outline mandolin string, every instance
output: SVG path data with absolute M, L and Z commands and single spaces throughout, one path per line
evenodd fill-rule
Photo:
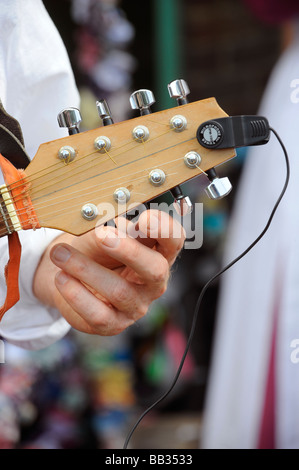
M 38 179 L 42 178 L 48 175 L 53 172 L 61 169 L 61 161 L 57 161 L 46 169 L 42 169 L 37 171 L 28 177 L 27 178 L 27 182 L 31 183 Z M 88 154 L 82 156 L 76 159 L 72 162 L 72 166 L 78 166 L 78 163 L 87 157 L 94 154 L 98 157 L 99 153 L 100 152 L 96 151 L 96 150 Z M 173 131 L 170 127 L 167 131 L 160 134 L 147 140 L 146 143 L 150 143 L 155 140 Z M 12 189 L 16 189 L 24 184 L 24 180 L 20 179 L 11 184 L 10 187 Z M 132 139 L 119 146 L 114 149 L 119 150 L 123 148 L 132 143 Z M 132 150 L 139 148 L 135 146 L 122 152 L 112 156 L 115 157 L 120 156 L 127 152 Z M 55 168 L 45 173 L 40 176 L 34 177 L 47 169 L 55 167 Z M 165 123 L 161 123 L 161 125 L 166 125 Z M 112 159 L 111 155 L 108 156 Z M 138 140 L 134 139 L 134 140 L 135 142 Z M 107 155 L 109 153 L 106 151 Z M 82 166 L 85 164 L 81 165 Z M 13 186 L 16 185 L 18 186 Z
M 51 219 L 53 214 L 60 216 L 67 212 L 67 214 L 69 214 L 78 211 L 78 204 L 72 204 L 74 205 L 68 207 L 72 210 L 69 210 L 69 208 L 66 212 L 66 209 L 56 210 L 47 214 L 47 217 L 40 220 L 38 221 L 42 224 L 45 224 L 47 220 Z M 103 202 L 107 201 L 108 197 L 111 197 L 111 193 L 110 193 L 106 195 L 103 195 L 102 200 L 97 204 L 99 205 Z M 168 176 L 172 176 L 178 173 L 178 172 L 174 173 L 172 173 Z M 139 194 L 145 196 L 145 194 L 140 192 L 134 194 Z M 141 202 L 136 201 L 136 204 L 140 205 Z M 141 177 L 137 179 L 141 179 L 143 177 Z M 59 212 L 63 212 L 60 215 Z M 135 204 L 135 201 L 132 202 Z M 74 208 L 73 210 L 71 209 Z
M 18 209 L 16 211 L 19 215 L 27 213 L 27 209 L 25 207 L 22 211 Z M 159 138 L 167 133 L 173 129 L 168 129 L 167 132 L 154 137 L 155 138 L 150 139 L 150 141 L 155 140 L 153 139 Z M 22 199 L 22 195 L 20 195 L 18 199 L 18 197 L 11 197 L 11 199 L 15 202 L 16 202 L 21 199 Z M 123 145 L 124 146 L 119 146 L 117 149 L 117 150 L 122 147 L 124 147 L 128 145 L 128 142 Z M 85 156 L 80 158 L 80 161 L 87 156 L 85 154 Z M 110 158 L 110 156 L 109 153 L 106 150 L 106 152 Z M 123 152 L 117 155 L 121 155 L 125 152 Z M 55 180 L 56 184 L 57 182 L 57 177 Z M 91 155 L 96 152 L 93 152 L 89 155 Z M 132 149 L 130 149 L 125 150 L 128 151 Z M 48 202 L 50 201 L 47 201 L 47 205 L 48 207 Z M 15 188 L 17 187 L 14 183 Z M 90 164 L 91 162 L 89 161 L 88 163 Z M 162 123 L 165 125 L 167 124 Z M 13 186 L 12 184 L 10 187 Z M 36 200 L 36 197 L 35 199 L 32 200 Z M 29 180 L 31 179 L 29 178 L 28 178 Z M 54 191 L 57 192 L 57 190 Z M 32 182 L 32 177 L 31 180 Z M 78 184 L 80 183 L 79 181 Z M 29 216 L 30 218 L 30 213 Z M 136 148 L 135 146 L 134 148 Z M 58 163 L 60 163 L 59 161 Z M 130 161 L 129 163 L 131 163 Z M 81 164 L 80 166 L 82 166 Z M 42 176 L 44 176 L 43 174 Z M 41 176 L 40 178 L 42 178 Z M 61 189 L 63 189 L 62 187 Z M 1 232 L 0 234 L 1 236 Z
M 93 190 L 86 192 L 84 192 L 84 196 L 88 196 L 96 192 L 98 192 L 101 185 L 105 185 L 105 189 L 115 188 L 115 181 L 123 179 L 127 176 L 120 176 L 117 178 L 113 179 L 88 187 Z M 63 202 L 67 202 L 76 198 L 82 197 L 82 190 L 75 190 L 77 191 L 68 192 L 67 195 L 68 197 L 63 199 Z M 147 172 L 152 168 L 148 168 L 140 170 L 130 174 L 130 182 L 135 182 L 146 177 L 146 175 L 137 176 L 133 180 L 131 176 L 136 175 L 139 173 Z M 53 202 L 52 204 L 41 202 L 35 204 L 33 208 L 40 209 L 47 208 L 51 206 L 56 205 L 56 202 Z M 173 164 L 182 159 L 175 159 L 175 160 L 162 164 L 161 167 L 165 167 L 166 165 Z M 56 201 L 61 199 L 61 195 L 51 198 L 51 201 Z M 171 173 L 167 174 L 168 177 L 178 173 Z M 109 193 L 103 197 L 108 197 L 112 195 Z M 172 169 L 179 168 L 178 165 Z M 106 185 L 110 183 L 114 183 L 109 186 Z
M 97 191 L 100 186 L 105 185 L 105 189 L 115 186 L 107 186 L 108 183 L 114 183 L 118 180 L 126 179 L 130 178 L 130 182 L 134 182 L 136 180 L 140 178 L 144 178 L 144 174 L 143 176 L 132 179 L 132 175 L 137 175 L 138 173 L 147 172 L 153 168 L 153 166 L 131 173 L 130 172 L 130 176 L 126 175 L 119 176 L 110 180 L 106 180 L 106 181 L 89 187 L 89 189 L 96 188 L 92 192 Z M 167 165 L 172 164 L 176 162 L 181 162 L 181 157 L 173 160 L 165 162 L 159 166 L 164 167 Z M 43 203 L 35 203 L 34 207 L 41 209 L 50 205 L 47 199 L 47 203 L 41 202 Z M 83 195 L 81 190 L 76 190 L 78 191 L 68 192 L 68 196 L 73 196 L 78 194 L 77 198 Z M 60 194 L 59 196 L 51 197 L 50 201 L 60 200 L 61 196 Z M 33 200 L 42 199 L 49 195 L 45 195 Z M 73 183 L 76 185 L 85 182 L 84 181 Z M 12 200 L 15 202 L 19 199 L 15 198 Z M 92 193 L 84 192 L 84 195 Z M 68 199 L 64 199 L 64 202 L 70 200 Z M 102 174 L 97 175 L 92 176 L 97 177 Z M 22 213 L 22 211 L 18 210 L 18 213 Z M 66 188 L 61 188 L 62 191 Z M 59 190 L 54 191 L 57 193 Z
M 68 199 L 64 199 L 64 203 L 75 198 L 83 197 L 81 193 L 80 195 L 80 191 L 73 191 L 73 193 L 69 193 L 70 197 Z M 103 194 L 98 204 L 102 202 L 107 201 L 108 198 L 111 197 L 111 193 L 107 194 Z M 27 214 L 27 210 L 25 207 L 24 209 L 15 211 L 18 216 Z M 100 185 L 95 185 L 95 189 L 85 194 L 89 195 L 95 192 L 98 192 L 98 186 Z M 55 205 L 55 203 L 53 204 L 40 204 L 39 209 L 42 209 L 43 207 L 47 207 Z M 130 177 L 131 181 L 134 181 L 140 179 L 144 179 L 144 175 L 138 177 L 133 180 Z M 64 209 L 65 211 L 66 212 L 73 207 L 77 207 L 77 204 L 73 204 L 73 206 L 68 206 L 68 209 Z M 179 159 L 177 159 L 170 162 L 166 162 L 163 166 L 176 162 Z M 106 186 L 105 189 L 114 188 L 115 184 L 110 186 Z M 140 170 L 136 172 L 135 173 L 135 174 L 140 173 L 144 171 L 146 171 L 146 169 L 144 170 Z M 61 196 L 57 196 L 56 198 L 52 198 L 52 200 L 56 199 L 60 200 Z M 172 176 L 176 173 L 171 173 L 167 176 Z M 57 209 L 53 212 L 48 214 L 57 213 Z M 110 182 L 116 181 L 112 179 Z M 117 178 L 120 179 L 124 177 L 122 177 Z M 40 220 L 40 223 L 42 223 L 42 220 Z M 37 208 L 37 203 L 35 207 Z M 77 196 L 74 195 L 77 194 Z M 1 231 L 0 234 L 1 236 Z
M 64 199 L 64 202 L 77 197 L 81 197 L 80 191 L 73 191 L 72 193 L 68 193 L 71 197 L 68 199 Z M 102 202 L 107 201 L 108 198 L 111 197 L 111 193 L 105 194 L 100 198 L 99 204 Z M 72 206 L 68 206 L 68 209 L 63 209 L 63 213 L 64 212 L 70 213 L 75 211 L 69 211 L 73 206 L 77 208 L 73 210 L 78 210 L 78 204 L 73 204 Z M 161 166 L 166 166 L 166 165 L 175 163 L 177 161 L 181 161 L 181 157 L 168 162 L 163 163 Z M 25 208 L 22 210 L 16 210 L 17 215 L 27 214 L 27 209 Z M 95 189 L 86 194 L 90 195 L 91 194 L 98 190 L 99 185 L 94 185 Z M 41 204 L 38 208 L 48 207 L 56 204 L 50 204 Z M 148 171 L 150 168 L 140 170 L 134 173 L 135 174 Z M 125 177 L 124 176 L 112 179 L 107 183 L 112 182 Z M 56 210 L 47 214 L 49 217 L 53 214 L 57 214 L 59 211 Z M 143 179 L 145 175 L 138 177 L 131 181 L 136 181 L 139 179 Z M 38 222 L 45 223 L 45 221 L 50 219 L 42 219 Z M 58 196 L 55 198 L 51 197 L 51 200 L 58 199 L 62 196 Z M 172 176 L 178 173 L 169 173 L 168 176 Z M 105 184 L 105 189 L 110 188 L 106 186 L 107 182 L 105 182 L 100 184 Z M 0 236 L 6 233 L 0 231 Z M 112 185 L 109 187 L 113 187 L 116 185 Z M 34 207 L 38 207 L 37 203 Z M 76 196 L 73 196 L 78 193 L 80 193 Z
M 78 175 L 76 174 L 81 174 L 83 165 L 84 166 L 86 166 L 85 171 L 86 171 L 95 167 L 91 164 L 95 161 L 98 161 L 98 152 L 96 156 L 96 157 L 90 161 L 82 164 L 79 169 L 77 164 L 77 168 L 75 168 L 76 172 L 72 172 L 72 177 Z M 65 176 L 62 174 L 62 178 L 59 180 L 57 180 L 57 177 L 53 176 L 54 177 L 50 179 L 52 180 L 47 180 L 48 185 L 44 185 L 41 183 L 38 185 L 34 187 L 34 192 L 38 193 L 39 192 L 35 190 L 37 186 L 42 186 L 40 190 L 39 191 L 43 190 L 48 187 L 50 187 L 54 184 L 50 182 L 54 180 L 55 184 L 56 184 L 65 180 Z M 115 157 L 121 156 L 128 152 L 133 151 L 139 148 L 135 146 L 126 150 L 115 155 L 112 156 Z M 111 160 L 114 161 L 110 154 L 106 149 L 105 151 L 106 153 Z M 103 158 L 100 162 L 100 163 L 104 163 L 108 161 L 108 159 L 103 160 Z M 113 171 L 118 167 L 113 167 L 108 171 Z M 35 200 L 34 198 L 30 199 L 34 202 Z M 131 163 L 133 162 L 128 162 L 127 165 Z M 101 174 L 97 175 L 101 177 Z M 45 176 L 49 176 L 47 175 L 42 175 Z M 160 137 L 163 135 L 159 136 Z M 97 152 L 92 152 L 95 153 Z M 65 188 L 60 188 L 63 189 Z
M 195 164 L 196 168 L 200 170 L 202 174 L 206 175 L 208 178 L 208 176 L 207 172 L 206 172 L 200 168 L 197 164 Z
M 47 216 L 42 218 L 39 218 L 39 223 L 45 227 L 46 225 L 46 221 L 50 220 L 52 215 L 56 214 L 59 218 L 63 213 L 67 213 L 69 214 L 79 210 L 78 207 L 78 202 L 76 205 L 76 203 L 71 206 L 69 206 L 67 210 L 62 208 L 62 212 L 56 209 L 52 212 L 48 212 Z M 98 204 L 100 204 L 103 202 L 107 201 L 108 198 L 111 197 L 111 193 L 109 194 L 104 194 Z M 24 211 L 17 210 L 17 215 L 26 214 L 26 209 L 22 210 Z M 7 234 L 5 230 L 1 231 L 3 232 L 0 231 L 0 236 L 5 235 Z M 143 198 L 143 201 L 135 201 L 137 206 L 138 205 L 145 201 L 144 200 Z M 167 176 L 172 176 L 178 173 L 178 172 L 174 173 L 171 173 Z M 134 179 L 136 180 L 144 178 L 142 175 L 141 177 Z M 139 193 L 135 192 L 135 196 L 137 194 L 142 194 L 144 197 L 144 193 Z M 30 220 L 31 216 L 32 215 L 27 213 L 27 215 Z M 91 191 L 91 192 L 87 194 L 91 194 L 95 191 Z M 72 210 L 73 206 L 76 209 Z M 79 194 L 77 197 L 81 197 Z M 56 204 L 52 204 L 52 206 L 54 205 Z M 27 221 L 28 223 L 28 218 Z
M 48 171 L 40 176 L 36 176 L 44 171 L 44 169 L 39 170 L 28 177 L 15 182 L 7 186 L 7 191 L 2 191 L 2 194 L 12 189 L 16 189 L 21 186 L 27 183 L 27 184 L 39 179 L 41 180 L 46 177 L 50 174 L 55 172 L 61 170 L 61 161 L 57 162 L 47 168 L 52 168 L 52 170 Z M 76 165 L 78 170 L 79 166 L 82 172 L 82 167 L 87 165 L 87 169 L 91 168 L 91 165 L 94 160 L 98 160 L 98 153 L 99 152 L 95 151 L 88 154 L 82 156 L 72 163 Z M 151 138 L 147 141 L 141 141 L 144 145 L 169 133 L 174 130 L 170 128 L 165 132 L 163 133 Z M 125 150 L 113 156 L 121 156 L 125 153 L 139 148 L 135 146 Z M 92 154 L 96 154 L 96 158 L 82 164 L 82 160 L 89 156 L 94 155 Z M 22 195 L 13 197 L 11 194 L 10 198 L 14 203 L 23 198 Z M 23 210 L 17 209 L 16 210 L 17 215 L 27 214 L 27 210 L 25 207 Z M 132 142 L 130 141 L 114 149 L 117 151 L 127 146 Z M 49 201 L 44 206 L 37 204 L 34 205 L 41 208 L 49 206 Z M 113 159 L 107 150 L 105 150 L 106 153 L 111 160 L 114 161 Z M 163 123 L 158 123 L 159 125 L 168 126 L 169 124 Z M 59 198 L 60 196 L 49 199 L 50 201 Z M 125 164 L 125 166 L 132 164 L 132 161 Z M 198 168 L 202 173 L 206 173 L 199 167 Z M 57 189 L 49 194 L 57 193 Z M 39 197 L 36 197 L 31 200 L 36 201 Z M 115 170 L 113 168 L 107 171 L 109 172 Z M 74 183 L 79 184 L 85 180 Z M 53 178 L 57 184 L 57 178 Z M 60 191 L 66 188 L 60 188 L 59 191 Z M 170 163 L 177 161 L 175 160 L 171 161 L 173 162 L 167 162 Z M 146 171 L 149 169 L 145 169 L 141 171 Z M 191 137 L 190 141 L 194 139 Z M 96 176 L 102 176 L 100 174 Z M 47 185 L 52 186 L 53 184 Z M 179 142 L 180 144 L 184 142 Z M 42 189 L 44 190 L 44 186 Z M 64 164 L 68 165 L 67 163 Z M 1 236 L 1 230 L 0 233 Z
M 2 190 L 2 194 L 6 192 L 9 192 L 10 189 L 16 189 L 18 186 L 13 187 L 14 183 L 11 185 L 7 185 L 7 190 L 3 191 Z M 22 199 L 22 195 L 18 196 L 14 196 L 16 197 L 11 196 L 11 199 L 15 202 L 17 202 Z M 136 159 L 135 161 L 130 161 L 123 166 L 127 166 L 136 162 Z M 55 183 L 66 180 L 65 179 L 64 177 L 63 180 L 57 180 L 57 178 L 55 178 Z M 106 171 L 108 173 L 115 170 L 115 168 L 113 168 Z M 22 186 L 25 186 L 23 185 L 29 182 L 25 179 L 25 181 L 23 180 Z M 35 201 L 39 198 L 35 196 L 36 197 L 31 198 L 32 201 Z M 54 189 L 56 190 L 49 194 L 52 194 L 57 193 L 58 189 Z M 85 181 L 83 180 L 76 183 L 74 184 L 79 184 Z M 101 172 L 99 174 L 95 176 L 102 176 Z M 60 188 L 59 191 L 60 191 L 66 188 Z M 147 158 L 150 156 L 144 156 L 146 157 L 141 157 L 143 158 Z M 92 166 L 91 165 L 88 169 L 92 168 Z M 121 152 L 123 153 L 117 155 L 121 155 L 125 152 Z M 149 168 L 145 169 L 143 170 L 145 171 Z M 132 150 L 131 148 L 127 151 Z M 28 177 L 29 181 L 31 181 L 30 180 Z
M 99 152 L 95 150 L 95 151 L 92 152 L 88 154 L 78 158 L 72 162 L 72 167 L 76 166 L 77 171 L 79 166 L 80 167 L 80 171 L 79 171 L 81 174 L 82 168 L 86 165 L 88 165 L 96 161 L 98 161 L 99 157 Z M 138 148 L 138 147 L 135 146 L 128 149 L 113 156 L 114 157 L 122 156 L 125 153 Z M 90 161 L 86 162 L 81 165 L 78 164 L 82 162 L 83 158 L 84 159 L 88 156 L 90 156 L 94 154 L 95 158 Z M 133 142 L 131 141 L 130 141 L 116 148 L 115 150 L 118 150 L 126 146 L 131 143 Z M 105 151 L 109 159 L 110 158 L 117 166 L 117 164 L 113 159 L 109 152 L 105 149 Z M 58 164 L 59 165 L 56 169 L 52 171 L 62 170 L 60 163 L 59 161 Z M 42 174 L 41 178 L 49 175 L 51 172 Z M 104 160 L 102 159 L 99 163 L 104 163 L 108 161 L 108 159 Z M 86 168 L 87 170 L 93 167 L 92 164 L 91 166 Z M 56 183 L 57 181 L 56 177 L 51 178 L 54 179 Z M 60 180 L 60 181 L 64 181 L 65 177 Z M 72 173 L 73 176 L 77 174 L 78 173 Z M 157 138 L 161 136 L 165 134 L 160 134 L 162 135 L 157 136 Z M 35 180 L 31 179 L 30 183 Z M 42 191 L 45 187 L 43 185 L 42 189 Z M 36 188 L 38 186 L 35 186 L 35 190 Z M 43 184 L 41 183 L 39 186 Z M 115 168 L 111 169 L 112 170 Z
M 16 186 L 16 182 L 12 184 L 7 187 L 7 191 L 2 191 L 2 194 L 9 191 L 10 188 L 15 189 L 18 187 L 23 186 L 26 182 L 30 181 L 30 177 L 26 180 L 19 180 L 23 182 L 22 183 Z M 23 196 L 22 195 L 14 197 L 10 194 L 10 198 L 13 202 L 17 202 L 23 198 Z M 154 137 L 147 142 L 149 142 L 153 140 L 161 137 L 169 132 L 169 129 L 167 132 Z M 128 149 L 124 152 L 118 153 L 117 156 L 119 155 L 123 155 L 124 153 L 134 149 L 136 149 L 136 147 L 135 146 L 130 149 Z M 129 141 L 121 146 L 117 147 L 117 150 L 124 147 L 128 145 Z M 81 161 L 82 159 L 86 157 L 86 155 L 82 157 L 76 161 Z M 88 153 L 88 157 L 90 155 L 97 152 L 93 152 L 89 154 Z M 41 179 L 46 175 L 44 174 L 39 178 Z M 57 190 L 56 190 L 52 192 L 52 194 L 57 192 Z M 55 178 L 55 183 L 57 183 L 57 178 Z M 128 162 L 127 165 L 132 163 L 133 162 Z M 109 170 L 113 172 L 114 168 Z M 62 169 L 60 165 L 58 169 Z M 79 184 L 83 182 L 82 180 L 81 182 L 75 184 Z M 31 199 L 34 201 L 38 198 L 34 198 L 36 199 Z M 89 160 L 88 164 L 92 163 Z M 59 189 L 63 191 L 64 188 Z M 27 211 L 24 209 L 23 213 Z M 101 177 L 101 174 L 97 175 Z M 57 169 L 52 171 L 52 172 L 57 170 Z M 84 165 L 80 165 L 81 167 Z M 31 181 L 33 180 L 31 177 Z M 59 161 L 58 164 L 60 163 Z
M 117 167 L 117 163 L 110 154 L 104 146 L 104 150 L 106 154 L 110 159 L 112 162 L 113 160 L 113 162 Z
M 156 124 L 159 124 L 169 127 L 169 123 L 162 123 L 164 122 L 159 123 L 159 122 L 152 119 L 147 119 L 148 122 L 152 122 Z M 172 131 L 176 130 L 173 128 L 168 129 Z
M 72 193 L 68 193 L 69 196 L 73 196 L 63 200 L 65 202 L 78 198 L 83 196 L 79 191 L 73 191 Z M 99 204 L 108 200 L 109 197 L 111 197 L 111 192 L 102 195 L 98 203 Z M 78 211 L 78 203 L 76 203 L 66 208 L 68 209 L 62 208 L 63 212 L 67 213 L 74 212 L 70 210 L 74 206 Z M 20 210 L 14 210 L 18 216 L 27 214 L 26 208 Z M 94 185 L 95 189 L 94 190 L 83 194 L 88 195 L 92 194 L 97 191 L 98 193 L 98 185 Z M 55 206 L 55 203 L 51 204 L 46 204 L 40 205 L 39 209 L 46 207 Z M 176 159 L 170 162 L 166 162 L 162 165 L 165 166 L 168 164 L 172 164 L 181 159 Z M 48 213 L 47 216 L 54 214 L 58 214 L 60 212 L 55 209 L 55 211 Z M 144 179 L 144 175 L 138 177 L 133 180 L 131 179 L 132 182 L 137 180 Z M 116 185 L 110 185 L 112 186 L 105 186 L 105 189 L 114 188 Z M 135 172 L 135 174 L 140 173 L 144 171 L 148 171 L 148 169 L 145 169 Z M 173 176 L 179 172 L 169 173 L 168 176 Z M 41 223 L 49 219 L 42 219 L 38 221 Z M 60 199 L 62 197 L 57 195 L 56 199 Z M 108 181 L 107 183 L 116 181 L 112 179 L 112 180 Z M 5 233 L 0 231 L 0 236 Z M 145 194 L 143 193 L 135 193 L 136 194 Z M 124 177 L 120 177 L 116 179 L 120 179 Z M 56 198 L 52 198 L 53 201 Z M 75 196 L 73 195 L 78 194 Z M 105 183 L 100 183 L 103 184 Z M 105 184 L 106 185 L 106 181 Z
M 80 175 L 82 171 L 82 167 L 90 164 L 91 165 L 86 168 L 85 167 L 85 171 L 90 169 L 94 167 L 92 164 L 94 161 L 98 161 L 98 152 L 96 156 L 93 160 L 83 163 L 84 164 L 80 166 L 80 170 L 75 173 L 71 173 L 73 177 L 79 173 Z M 126 153 L 139 148 L 135 146 L 112 156 L 115 158 L 116 157 L 122 156 Z M 50 180 L 55 180 L 55 183 L 60 182 L 65 180 L 65 177 L 57 181 L 57 177 L 54 177 Z M 163 136 L 168 133 L 168 132 L 155 137 L 148 141 L 148 143 L 157 138 L 159 138 Z M 115 150 L 119 150 L 119 149 L 124 147 L 130 143 L 131 143 L 131 141 L 121 146 L 116 148 Z M 42 186 L 41 190 L 43 190 L 47 187 L 53 185 L 51 184 L 47 186 Z M 110 154 L 106 149 L 106 154 L 108 155 L 111 160 L 112 158 Z M 101 160 L 100 164 L 108 161 L 108 159 L 104 160 Z M 113 171 L 117 168 L 113 167 L 108 171 Z M 126 165 L 133 163 L 133 162 L 129 161 Z M 36 200 L 33 197 L 32 201 Z M 78 169 L 78 164 L 76 169 L 77 171 Z M 49 176 L 46 174 L 42 176 Z M 39 186 L 43 185 L 42 184 L 41 182 Z M 101 177 L 101 174 L 97 175 Z M 76 161 L 79 163 L 79 160 Z M 85 157 L 81 157 L 81 159 L 83 158 Z M 57 169 L 61 169 L 61 166 L 60 168 Z M 36 188 L 35 186 L 34 191 Z M 95 153 L 97 152 L 92 152 Z
M 51 215 L 54 214 L 60 216 L 64 214 L 60 214 L 58 213 L 62 211 L 57 211 L 57 208 L 56 210 L 47 214 L 48 218 L 43 218 L 39 220 L 40 224 L 45 224 L 47 220 L 51 219 Z M 69 214 L 78 211 L 78 204 L 73 204 L 71 207 L 70 205 L 66 211 L 66 209 L 62 209 L 63 213 L 67 212 Z M 108 198 L 111 197 L 111 193 L 107 194 L 103 194 L 102 199 L 98 204 L 107 201 Z M 26 213 L 26 209 L 22 210 L 24 211 L 16 211 L 18 216 L 19 215 L 24 214 Z M 175 160 L 168 162 L 167 161 L 164 165 L 170 164 L 182 159 L 175 159 Z M 5 235 L 7 234 L 5 230 L 1 232 L 1 229 L 0 232 L 0 236 Z M 176 173 L 169 173 L 168 176 L 173 176 L 179 172 L 174 172 Z M 145 178 L 143 177 L 145 176 L 140 176 L 133 181 Z M 95 190 L 87 194 L 91 194 L 96 191 L 97 191 L 98 188 Z M 139 194 L 146 195 L 143 193 L 139 193 L 135 192 L 135 195 Z M 136 201 L 135 200 L 137 206 L 141 203 L 137 201 Z M 143 171 L 147 171 L 145 170 L 141 170 L 135 173 L 135 174 L 140 172 Z M 77 197 L 81 197 L 80 193 Z M 71 211 L 72 207 L 76 208 L 72 210 Z M 74 195 L 77 192 L 73 192 Z M 115 185 L 111 186 L 109 187 L 115 187 L 113 186 Z M 52 206 L 54 205 L 56 204 L 52 204 Z M 49 207 L 49 205 L 46 206 Z M 112 179 L 111 182 L 113 181 Z M 72 199 L 74 198 L 69 198 Z
M 72 193 L 68 193 L 71 197 L 68 199 L 64 199 L 64 203 L 75 198 L 81 197 L 80 191 L 73 191 Z M 111 197 L 111 193 L 102 195 L 101 199 L 98 204 L 107 201 L 108 198 Z M 72 206 L 68 206 L 68 209 L 63 209 L 63 211 L 69 213 L 74 211 L 69 211 L 73 206 L 77 208 L 74 210 L 78 210 L 78 204 L 73 204 Z M 164 166 L 175 163 L 177 161 L 181 161 L 180 157 L 179 159 L 175 159 L 169 162 L 166 162 L 162 165 Z M 17 215 L 21 215 L 26 214 L 27 211 L 26 208 L 22 210 L 16 210 Z M 90 195 L 96 191 L 98 192 L 98 185 L 94 185 L 95 189 L 86 194 Z M 50 204 L 40 205 L 40 209 L 51 206 L 56 205 L 55 204 Z M 57 214 L 59 211 L 56 210 L 47 214 L 49 216 L 53 214 Z M 131 181 L 136 181 L 144 178 L 144 176 L 140 176 Z M 148 169 L 144 169 L 134 173 L 140 173 L 143 171 L 148 171 Z M 178 172 L 174 173 L 169 173 L 168 176 L 172 176 L 178 173 Z M 42 219 L 38 222 L 44 223 L 46 219 Z M 61 198 L 61 196 L 57 196 L 56 198 L 52 198 L 52 200 Z M 116 180 L 111 179 L 108 183 Z M 179 168 L 178 165 L 172 169 Z M 114 188 L 114 184 L 109 187 Z M 0 235 L 5 234 L 0 231 Z M 116 179 L 120 179 L 124 177 L 120 177 Z M 105 189 L 110 188 L 106 186 Z M 203 170 L 200 171 L 204 173 Z M 37 204 L 34 206 L 37 207 Z
M 6 190 L 2 190 L 2 194 L 8 193 L 12 190 L 24 186 L 25 183 L 30 184 L 36 180 L 41 179 L 53 172 L 61 170 L 61 161 L 58 161 L 46 169 L 55 167 L 55 168 L 41 175 L 34 178 L 35 175 L 39 174 L 43 171 L 45 171 L 45 169 L 38 170 L 25 180 L 23 179 L 18 180 L 11 184 L 7 186 Z M 94 151 L 90 153 L 82 156 L 73 162 L 75 164 L 72 166 L 78 166 L 78 163 L 87 157 L 94 154 L 96 155 L 96 158 L 86 163 L 89 164 L 93 161 L 98 159 L 98 151 Z M 118 150 L 128 145 L 132 141 L 129 141 L 115 149 Z M 128 149 L 124 152 L 117 154 L 116 156 L 122 155 L 126 152 L 132 150 L 137 147 L 133 147 L 130 149 Z M 147 142 L 149 142 L 166 134 L 164 133 L 152 138 Z M 20 195 L 19 199 L 10 197 L 16 202 L 22 199 L 22 196 Z M 53 178 L 57 182 L 56 178 L 54 176 Z M 83 165 L 79 165 L 82 167 L 84 166 L 84 162 Z

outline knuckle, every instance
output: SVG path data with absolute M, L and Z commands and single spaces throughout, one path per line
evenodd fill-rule
M 109 310 L 111 309 L 106 310 L 106 307 L 101 306 L 97 304 L 97 307 L 90 311 L 89 319 L 89 323 L 94 331 L 103 336 L 108 336 L 112 335 L 113 328 L 115 329 L 112 321 L 110 317 L 109 313 L 113 313 Z
M 164 285 L 161 286 L 160 292 L 158 292 L 160 298 L 160 296 L 161 296 L 166 292 L 167 288 L 167 284 L 165 281 Z
M 111 335 L 111 330 L 112 332 L 111 326 L 108 319 L 104 318 L 103 319 L 101 315 L 95 315 L 92 320 L 92 325 L 93 327 L 97 332 L 99 334 L 102 336 L 107 336 Z
M 174 248 L 178 254 L 181 251 L 184 245 L 186 238 L 186 233 L 187 232 L 183 231 L 180 237 L 176 237 L 177 242 L 176 243 Z
M 168 279 L 169 273 L 169 265 L 166 259 L 163 257 L 157 266 L 152 276 L 152 279 L 155 284 L 164 284 L 167 279 Z
M 127 239 L 129 246 L 126 247 L 128 248 L 124 250 L 124 256 L 125 256 L 127 261 L 131 262 L 139 258 L 140 256 L 140 247 L 141 249 L 140 243 L 135 240 L 131 239 Z
M 88 263 L 86 259 L 84 257 L 73 254 L 70 259 L 68 269 L 69 267 L 69 271 L 74 277 L 79 278 L 83 276 L 83 278 L 85 274 L 88 270 Z
M 110 300 L 112 304 L 118 303 L 120 304 L 124 304 L 128 303 L 129 299 L 128 289 L 126 284 L 122 282 L 119 282 L 115 284 L 114 288 L 111 293 Z
M 167 288 L 167 284 L 165 281 L 165 283 L 160 285 L 158 289 L 155 290 L 154 299 L 158 299 L 160 297 L 166 292 Z
M 173 247 L 176 251 L 180 251 L 183 246 L 187 236 L 185 228 L 182 225 L 177 222 L 173 225 L 173 229 L 171 234 L 172 236 Z
M 129 321 L 124 323 L 125 322 L 119 322 L 111 320 L 107 315 L 103 315 L 105 316 L 98 316 L 94 319 L 93 324 L 93 328 L 97 333 L 98 334 L 102 336 L 115 336 L 123 332 L 132 322 Z
M 134 317 L 135 321 L 142 318 L 147 314 L 148 310 L 148 304 L 141 302 L 136 308 Z
M 183 246 L 186 240 L 187 236 L 185 229 L 183 227 L 182 232 L 182 234 L 180 239 L 179 242 L 179 248 L 180 250 Z
M 81 286 L 69 285 L 68 288 L 67 292 L 64 294 L 68 301 L 73 305 L 77 305 L 79 302 L 81 298 L 82 294 L 82 289 L 79 287 Z

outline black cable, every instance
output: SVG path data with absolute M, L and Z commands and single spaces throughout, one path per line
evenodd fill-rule
M 163 395 L 144 411 L 133 426 L 128 434 L 124 444 L 123 449 L 127 449 L 128 444 L 134 432 L 141 421 L 145 416 L 149 412 L 162 401 L 167 397 L 174 387 L 179 377 L 187 355 L 193 338 L 198 317 L 200 306 L 205 293 L 209 287 L 218 277 L 224 273 L 248 253 L 262 238 L 270 227 L 272 220 L 288 186 L 290 175 L 290 165 L 287 151 L 281 139 L 276 131 L 270 127 L 269 129 L 276 137 L 282 148 L 285 157 L 286 167 L 286 176 L 284 185 L 265 226 L 261 233 L 241 254 L 229 263 L 212 277 L 203 287 L 198 298 L 194 312 L 191 329 L 189 335 L 184 353 L 174 378 L 169 388 Z

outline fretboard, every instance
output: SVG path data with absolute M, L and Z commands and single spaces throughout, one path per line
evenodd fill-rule
M 0 237 L 8 235 L 14 231 L 18 230 L 21 228 L 14 206 L 11 201 L 10 194 L 7 189 L 5 185 L 1 185 L 0 188 Z

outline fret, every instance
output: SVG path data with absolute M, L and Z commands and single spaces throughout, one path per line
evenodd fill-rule
M 0 237 L 2 237 L 10 234 L 14 231 L 17 231 L 21 229 L 21 226 L 14 206 L 9 192 L 5 184 L 0 187 Z
M 10 234 L 13 230 L 11 226 L 11 223 L 4 200 L 3 199 L 1 194 L 0 196 L 0 237 L 5 236 Z

